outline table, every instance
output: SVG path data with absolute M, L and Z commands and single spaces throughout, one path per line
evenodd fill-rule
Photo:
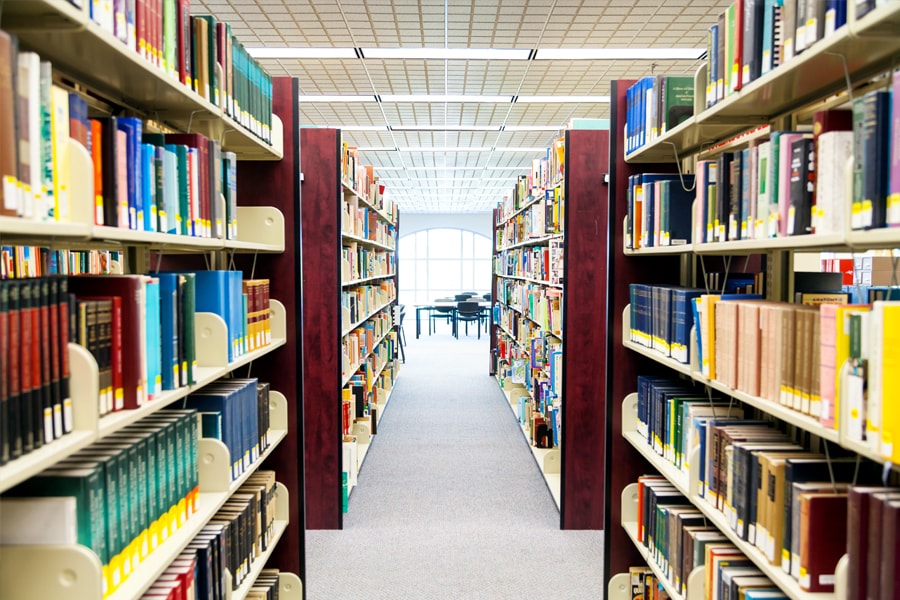
M 431 311 L 438 308 L 452 308 L 454 313 L 458 302 L 453 301 L 438 301 L 427 304 L 416 304 L 416 339 L 420 338 L 421 326 L 420 314 L 426 310 L 429 316 Z M 492 304 L 491 302 L 483 301 L 478 304 L 483 308 L 490 308 Z M 452 333 L 455 338 L 457 336 L 456 321 L 454 317 L 453 322 L 453 328 Z

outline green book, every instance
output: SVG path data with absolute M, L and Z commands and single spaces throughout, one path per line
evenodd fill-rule
M 89 450 L 94 453 L 110 453 L 116 455 L 116 460 L 114 464 L 116 471 L 118 503 L 116 509 L 120 523 L 121 546 L 117 551 L 111 548 L 111 555 L 115 556 L 123 551 L 137 535 L 135 528 L 135 518 L 132 507 L 136 510 L 135 486 L 132 477 L 132 466 L 135 460 L 134 455 L 136 451 L 130 444 L 115 441 L 104 438 L 92 445 Z
M 158 467 L 157 475 L 161 492 L 160 501 L 161 499 L 160 510 L 165 513 L 178 504 L 177 494 L 179 485 L 177 435 L 178 417 L 170 414 L 166 410 L 146 417 L 141 422 L 158 426 L 160 433 L 157 443 L 157 461 Z
M 130 480 L 133 495 L 132 514 L 134 538 L 137 538 L 140 543 L 138 549 L 142 558 L 150 552 L 149 541 L 146 535 L 151 522 L 149 494 L 147 490 L 150 474 L 148 469 L 147 440 L 138 433 L 123 431 L 107 437 L 112 440 L 132 445 L 130 454 L 133 461 L 131 472 L 133 476 Z
M 76 501 L 78 543 L 91 549 L 96 553 L 102 565 L 106 565 L 109 560 L 106 532 L 105 490 L 103 468 L 98 462 L 80 462 L 47 470 L 7 492 L 8 497 L 74 497 Z
M 121 450 L 111 449 L 96 449 L 90 447 L 76 455 L 58 463 L 56 467 L 67 467 L 76 465 L 81 462 L 98 464 L 102 469 L 105 493 L 104 501 L 106 510 L 105 518 L 106 542 L 110 558 L 116 556 L 123 550 L 126 543 L 125 537 L 126 531 L 119 508 L 120 504 L 119 494 L 125 491 L 119 489 L 119 475 L 120 463 L 124 454 Z
M 178 213 L 176 216 L 176 232 L 182 235 L 189 235 L 190 223 L 190 184 L 188 156 L 188 147 L 184 145 L 175 145 L 177 164 L 178 192 Z
M 182 370 L 186 370 L 187 376 L 187 384 L 192 385 L 196 383 L 197 361 L 196 357 L 195 316 L 196 297 L 195 278 L 193 273 L 184 273 L 184 303 L 182 309 L 182 315 L 185 321 L 184 331 L 185 345 L 185 360 L 182 365 Z
M 667 76 L 662 79 L 662 90 L 660 122 L 660 135 L 665 133 L 693 115 L 694 97 L 694 83 L 693 76 Z

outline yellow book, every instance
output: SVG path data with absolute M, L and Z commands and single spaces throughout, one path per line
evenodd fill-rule
M 881 429 L 882 455 L 896 463 L 900 457 L 900 443 L 895 443 L 894 437 L 900 438 L 900 379 L 897 375 L 900 370 L 900 302 L 878 302 L 883 312 L 882 342 L 879 347 L 873 349 L 875 353 L 881 353 Z

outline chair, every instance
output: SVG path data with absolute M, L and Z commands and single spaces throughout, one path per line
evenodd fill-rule
M 434 306 L 429 312 L 429 336 L 432 332 L 432 325 L 437 321 L 444 321 L 451 325 L 452 332 L 455 336 L 456 331 L 455 324 L 455 316 L 456 306 Z M 435 300 L 435 302 L 452 302 L 454 299 L 446 298 L 440 298 Z M 434 330 L 436 332 L 436 326 Z
M 465 323 L 466 336 L 468 333 L 468 322 L 477 322 L 478 332 L 478 339 L 480 339 L 481 324 L 485 317 L 485 313 L 478 302 L 466 301 L 458 302 L 456 310 L 457 328 L 460 321 Z
M 491 293 L 486 293 L 482 296 L 485 302 L 491 302 L 492 298 L 492 297 Z
M 454 296 L 454 301 L 458 302 L 467 301 L 471 298 L 475 296 L 475 294 L 465 293 L 461 293 L 463 294 L 458 294 Z
M 405 336 L 405 332 L 403 328 L 403 322 L 405 315 L 405 305 L 399 304 L 393 306 L 393 318 L 394 322 L 397 326 L 398 332 L 397 336 L 399 344 L 399 354 L 401 362 L 405 363 L 405 347 L 406 343 Z

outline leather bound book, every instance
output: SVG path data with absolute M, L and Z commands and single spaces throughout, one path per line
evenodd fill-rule
M 800 530 L 800 588 L 810 592 L 833 592 L 835 567 L 846 550 L 846 529 L 832 527 L 831 524 L 847 522 L 847 495 L 842 493 L 808 493 L 801 496 L 800 511 L 801 515 Z
M 845 593 L 846 600 L 865 600 L 867 593 L 867 573 L 868 537 L 870 513 L 870 498 L 872 494 L 885 492 L 889 489 L 882 486 L 862 487 L 856 486 L 850 488 L 848 495 L 847 544 L 846 552 L 848 556 L 849 563 L 847 571 L 847 589 Z M 900 488 L 893 490 L 900 492 Z
M 881 573 L 880 582 L 880 600 L 894 600 L 900 590 L 900 544 L 900 538 L 897 534 L 900 529 L 900 499 L 892 499 L 885 502 L 883 507 L 881 560 L 880 569 Z

